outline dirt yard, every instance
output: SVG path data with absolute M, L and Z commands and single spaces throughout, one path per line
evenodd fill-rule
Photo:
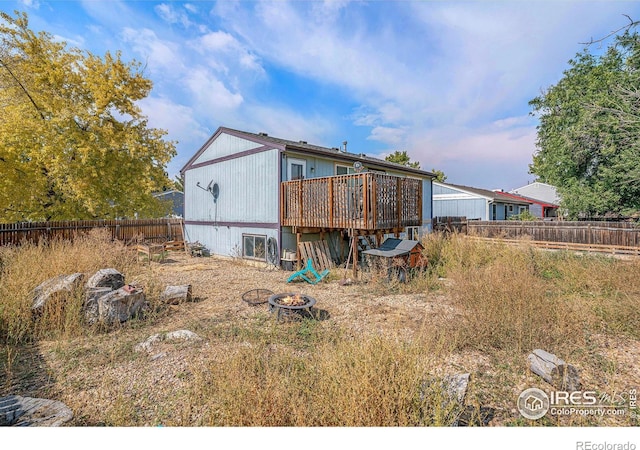
M 157 292 L 167 285 L 192 284 L 194 301 L 174 306 L 150 325 L 144 323 L 85 338 L 74 338 L 66 342 L 42 342 L 30 353 L 21 353 L 13 358 L 14 371 L 9 370 L 6 393 L 27 396 L 47 396 L 64 402 L 76 412 L 72 425 L 154 425 L 159 417 L 166 417 L 174 425 L 189 425 L 192 418 L 181 417 L 179 404 L 185 400 L 178 393 L 188 390 L 193 378 L 192 365 L 210 361 L 244 343 L 236 339 L 227 344 L 211 325 L 274 322 L 267 304 L 251 305 L 242 300 L 242 294 L 253 289 L 266 289 L 276 293 L 299 293 L 316 298 L 314 314 L 323 327 L 334 327 L 355 336 L 384 334 L 408 341 L 424 331 L 458 319 L 461 313 L 450 295 L 451 280 L 440 279 L 437 287 L 412 293 L 401 286 L 381 294 L 374 283 L 356 282 L 346 286 L 341 281 L 353 274 L 335 268 L 326 279 L 314 286 L 303 282 L 286 283 L 291 273 L 273 268 L 252 266 L 240 261 L 214 258 L 194 258 L 173 252 L 167 260 L 149 265 L 146 276 L 126 282 L 144 284 L 148 290 Z M 469 397 L 473 402 L 494 408 L 495 415 L 489 426 L 528 425 L 516 412 L 515 401 L 521 391 L 541 382 L 527 370 L 525 357 L 497 351 L 486 353 L 476 350 L 462 350 L 453 352 L 444 351 L 432 366 L 438 376 L 454 373 L 471 373 Z M 596 353 L 603 367 L 579 367 L 585 384 L 618 390 L 640 385 L 640 347 L 636 341 L 594 335 L 588 352 Z M 131 350 L 154 333 L 163 333 L 186 329 L 201 335 L 203 342 L 195 344 L 159 343 L 146 356 Z M 611 418 L 597 421 L 600 425 L 628 425 L 628 419 Z M 561 418 L 555 423 L 559 425 L 583 424 L 580 420 Z M 119 390 L 114 404 L 114 384 L 129 383 Z M 134 406 L 136 402 L 154 406 L 142 411 Z M 163 286 L 148 286 L 149 279 L 161 280 Z M 215 348 L 209 345 L 215 339 Z

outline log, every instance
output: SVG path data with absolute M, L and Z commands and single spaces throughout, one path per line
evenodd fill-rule
M 124 279 L 124 275 L 115 269 L 111 268 L 99 269 L 94 275 L 93 275 L 88 279 L 86 287 L 89 289 L 107 287 L 113 290 L 117 290 L 125 285 Z
M 175 305 L 192 300 L 192 289 L 190 283 L 189 285 L 167 286 L 165 290 L 162 294 L 160 299 L 165 303 Z
M 546 382 L 559 389 L 567 391 L 575 391 L 580 390 L 581 386 L 580 378 L 577 369 L 572 365 L 567 363 L 555 355 L 547 352 L 541 349 L 537 349 L 527 356 L 531 371 L 545 380 Z
M 83 306 L 83 309 L 86 321 L 90 324 L 93 324 L 99 320 L 99 299 L 105 295 L 110 294 L 113 290 L 109 287 L 97 287 L 95 288 L 86 288 Z
M 58 401 L 39 398 L 25 397 L 14 395 L 0 398 L 0 426 L 11 426 L 54 427 L 60 426 L 73 418 L 73 413 L 69 407 Z
M 85 277 L 84 273 L 76 273 L 69 275 L 62 275 L 49 279 L 42 283 L 34 289 L 33 294 L 32 309 L 34 313 L 42 313 L 46 304 L 53 298 L 65 298 L 72 294 L 81 284 Z
M 127 285 L 117 290 L 111 291 L 97 298 L 98 314 L 97 320 L 108 324 L 121 323 L 126 321 L 141 311 L 146 302 L 145 295 L 142 289 Z

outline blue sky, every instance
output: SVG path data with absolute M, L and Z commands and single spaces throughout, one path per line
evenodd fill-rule
M 444 170 L 449 182 L 490 189 L 513 189 L 535 180 L 528 170 L 535 148 L 537 120 L 530 115 L 529 101 L 560 79 L 569 59 L 586 46 L 582 43 L 604 36 L 629 22 L 624 14 L 640 19 L 640 3 L 616 1 L 361 1 L 151 1 L 97 1 L 0 0 L 1 11 L 27 11 L 32 29 L 47 31 L 71 45 L 99 54 L 121 50 L 126 60 L 136 59 L 146 65 L 144 74 L 155 82 L 152 94 L 140 103 L 152 126 L 168 130 L 168 139 L 177 141 L 178 154 L 167 168 L 172 178 L 220 125 L 330 147 L 338 147 L 346 139 L 349 151 L 382 158 L 395 150 L 404 150 L 425 169 Z

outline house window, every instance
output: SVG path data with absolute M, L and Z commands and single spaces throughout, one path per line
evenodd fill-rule
M 306 170 L 306 161 L 302 160 L 294 159 L 288 159 L 288 180 L 300 180 L 305 178 Z
M 243 234 L 243 257 L 245 258 L 266 261 L 266 236 L 260 235 Z
M 353 167 L 351 166 L 336 165 L 335 168 L 336 175 L 341 175 L 352 174 L 356 173 Z
M 508 207 L 509 212 L 513 212 L 513 205 L 509 205 L 509 209 Z

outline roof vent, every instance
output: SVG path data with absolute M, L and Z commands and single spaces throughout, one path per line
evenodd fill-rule
M 268 134 L 264 132 L 257 133 L 261 136 L 268 136 Z
M 307 141 L 301 140 L 298 142 L 302 144 L 307 144 Z
M 347 140 L 343 141 L 342 146 L 343 144 L 343 149 L 342 151 L 346 153 L 347 151 L 347 141 L 345 141 Z

